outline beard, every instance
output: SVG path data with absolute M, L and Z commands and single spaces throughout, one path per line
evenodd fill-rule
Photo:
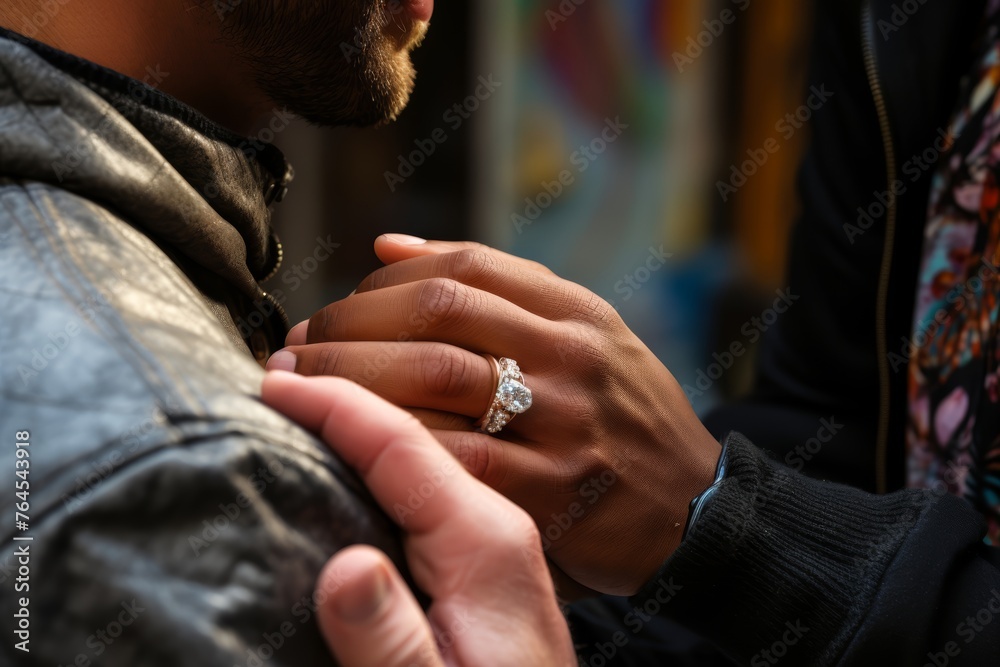
M 400 0 L 238 0 L 222 3 L 225 13 L 220 11 L 223 38 L 247 66 L 255 83 L 269 99 L 311 122 L 320 125 L 380 125 L 395 119 L 405 107 L 413 90 L 415 73 L 409 54 L 423 40 L 428 23 L 414 21 L 403 9 Z

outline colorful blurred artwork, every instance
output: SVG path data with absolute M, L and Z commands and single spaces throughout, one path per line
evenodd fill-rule
M 689 37 L 698 33 L 706 10 L 699 1 L 627 0 L 613 3 L 585 0 L 521 1 L 512 5 L 508 19 L 497 24 L 511 28 L 496 43 L 509 63 L 516 95 L 506 114 L 497 118 L 489 138 L 501 170 L 497 181 L 507 189 L 484 214 L 489 221 L 486 238 L 516 254 L 538 260 L 570 280 L 580 282 L 614 304 L 626 321 L 678 376 L 696 373 L 695 360 L 702 358 L 708 320 L 707 297 L 721 282 L 719 255 L 709 246 L 711 174 L 718 148 L 711 101 L 720 54 L 707 49 L 693 62 L 679 68 L 675 54 L 686 49 Z

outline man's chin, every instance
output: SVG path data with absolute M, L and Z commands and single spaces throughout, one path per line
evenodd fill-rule
M 371 90 L 384 97 L 384 104 L 376 105 L 382 109 L 381 117 L 361 123 L 366 125 L 383 126 L 397 119 L 408 104 L 415 85 L 416 73 L 410 54 L 420 46 L 426 36 L 429 26 L 428 22 L 413 22 L 412 27 L 403 34 L 387 35 L 389 40 L 385 51 L 379 59 L 381 63 L 377 70 L 381 70 L 381 74 L 376 76 L 377 81 L 368 82 L 372 86 Z
M 279 107 L 286 107 L 311 123 L 324 126 L 379 126 L 395 120 L 406 107 L 415 84 L 415 70 L 411 58 L 412 51 L 420 45 L 428 32 L 429 22 L 409 17 L 389 15 L 375 18 L 365 31 L 356 31 L 353 40 L 340 40 L 340 46 L 331 48 L 330 33 L 315 23 L 297 24 L 279 24 L 276 30 L 262 33 L 237 29 L 229 36 L 247 59 L 251 73 L 264 95 Z
M 368 122 L 362 122 L 357 124 L 375 127 L 384 126 L 395 121 L 408 105 L 415 85 L 415 71 L 407 59 L 405 71 L 402 64 L 397 66 L 398 80 L 391 84 L 391 89 L 384 92 L 388 99 L 377 117 L 370 117 Z

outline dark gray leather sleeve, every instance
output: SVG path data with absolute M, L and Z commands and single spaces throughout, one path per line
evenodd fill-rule
M 399 562 L 395 531 L 352 474 L 317 440 L 259 402 L 261 370 L 245 351 L 237 349 L 194 286 L 151 240 L 99 205 L 47 184 L 0 180 L 0 508 L 0 665 L 322 665 L 332 663 L 314 622 L 313 586 L 320 568 L 338 548 L 362 541 L 384 548 Z M 30 432 L 28 531 L 15 529 L 15 432 Z M 15 614 L 21 597 L 30 598 L 30 654 L 15 649 Z M 15 551 L 29 549 L 27 589 L 14 589 L 24 574 Z M 14 535 L 33 539 L 15 543 Z

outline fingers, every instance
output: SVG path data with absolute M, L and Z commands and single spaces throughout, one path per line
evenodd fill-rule
M 453 346 L 436 343 L 394 343 L 350 342 L 346 343 L 322 343 L 287 348 L 275 355 L 268 365 L 268 370 L 289 370 L 307 376 L 334 376 L 347 378 L 363 386 L 396 405 L 404 407 L 443 411 L 478 419 L 484 414 L 492 402 L 497 383 L 495 366 L 484 357 Z M 294 366 L 286 357 L 294 354 Z
M 539 480 L 551 480 L 555 477 L 550 456 L 532 448 L 477 432 L 467 431 L 455 431 L 435 429 L 433 435 L 462 465 L 472 476 L 510 499 L 533 515 L 543 506 L 538 503 L 551 503 L 553 498 L 563 495 L 572 496 L 578 490 L 572 486 L 565 488 L 556 482 L 546 488 L 539 486 Z
M 307 343 L 307 335 L 309 324 L 309 320 L 305 320 L 292 327 L 287 336 L 286 337 L 285 346 L 304 345 Z
M 308 327 L 307 342 L 385 341 L 389 342 L 432 341 L 461 347 L 476 353 L 489 353 L 501 358 L 513 350 L 519 353 L 518 360 L 528 366 L 530 352 L 537 351 L 540 358 L 551 359 L 552 340 L 560 340 L 564 333 L 559 324 L 537 316 L 497 296 L 448 279 L 435 278 L 358 294 L 329 305 L 312 317 Z
M 340 378 L 309 378 L 277 371 L 264 378 L 263 401 L 320 435 L 363 479 L 376 501 L 406 532 L 407 561 L 416 583 L 434 599 L 430 612 L 436 626 L 451 629 L 464 655 L 509 656 L 508 664 L 572 664 L 571 642 L 547 572 L 539 534 L 529 515 L 471 477 L 415 418 L 358 386 Z M 380 553 L 355 548 L 339 555 L 324 573 L 319 587 L 329 596 L 320 620 L 325 636 L 343 665 L 441 665 L 429 626 L 418 618 L 419 610 L 412 598 L 405 595 L 402 581 Z M 493 647 L 494 626 L 504 632 Z M 469 664 L 486 664 L 479 656 Z
M 320 575 L 315 598 L 320 604 L 317 611 L 321 631 L 340 665 L 347 667 L 434 667 L 443 666 L 432 631 L 420 607 L 394 567 L 383 553 L 370 547 L 360 546 L 345 549 L 334 556 Z
M 471 529 L 479 531 L 485 519 L 486 504 L 503 500 L 468 475 L 455 460 L 414 417 L 355 384 L 339 378 L 305 378 L 290 373 L 269 373 L 263 382 L 262 397 L 265 402 L 308 429 L 321 434 L 325 442 L 359 473 L 381 507 L 413 536 L 441 530 L 449 533 Z M 398 512 L 398 508 L 408 508 L 412 503 L 409 495 L 429 483 L 432 490 L 421 502 L 420 511 Z M 470 503 L 470 499 L 478 499 L 482 502 Z
M 528 262 L 485 247 L 441 254 L 429 255 L 389 264 L 366 277 L 358 286 L 356 292 L 361 293 L 398 285 L 436 278 L 446 278 L 496 295 L 542 317 L 557 320 L 575 317 L 587 301 L 596 297 L 581 286 L 562 279 L 547 271 L 543 272 L 524 265 Z
M 458 431 L 473 432 L 475 429 L 475 425 L 479 420 L 458 415 L 453 413 L 415 408 L 408 408 L 407 411 L 421 422 L 430 431 L 440 430 L 445 431 Z
M 485 252 L 504 259 L 525 269 L 542 274 L 555 275 L 550 269 L 540 263 L 505 253 L 480 243 L 464 241 L 457 242 L 426 240 L 407 235 L 395 234 L 384 234 L 375 239 L 374 248 L 377 256 L 386 264 L 390 264 L 415 257 L 453 253 L 464 251 Z

